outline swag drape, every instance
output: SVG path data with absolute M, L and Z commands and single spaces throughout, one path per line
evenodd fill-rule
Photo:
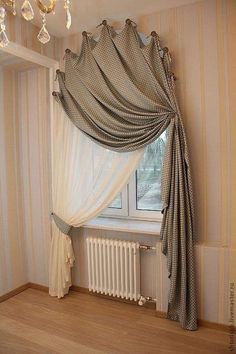
M 93 142 L 77 128 L 67 117 L 63 109 L 55 102 L 54 116 L 52 120 L 52 143 L 53 147 L 52 166 L 52 174 L 53 214 L 52 235 L 50 253 L 49 294 L 60 298 L 67 294 L 71 285 L 71 270 L 75 259 L 70 236 L 68 235 L 72 227 L 78 227 L 95 217 L 110 204 L 127 182 L 131 174 L 136 168 L 140 160 L 143 155 L 144 149 L 140 149 L 136 151 L 120 154 L 102 147 Z
M 82 52 L 78 55 L 66 49 L 65 60 L 65 73 L 57 70 L 60 91 L 54 94 L 75 126 L 81 130 L 93 140 L 109 149 L 120 152 L 134 151 L 143 147 L 155 140 L 168 126 L 168 142 L 164 162 L 162 181 L 163 218 L 161 231 L 162 251 L 166 255 L 170 280 L 170 290 L 168 302 L 168 319 L 179 320 L 183 328 L 193 330 L 197 329 L 197 315 L 193 250 L 194 240 L 193 220 L 194 216 L 191 179 L 186 140 L 183 125 L 174 90 L 174 77 L 170 70 L 170 56 L 167 48 L 161 48 L 156 32 L 151 33 L 150 44 L 144 45 L 133 22 L 127 19 L 124 29 L 118 34 L 104 20 L 99 40 L 95 41 L 89 34 L 83 32 Z

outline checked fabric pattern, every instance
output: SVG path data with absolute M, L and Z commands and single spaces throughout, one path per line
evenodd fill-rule
M 60 91 L 52 93 L 62 105 L 69 118 L 75 125 L 94 141 L 109 149 L 121 152 L 126 152 L 142 148 L 156 139 L 164 130 L 168 129 L 168 142 L 165 155 L 162 177 L 163 218 L 161 231 L 162 251 L 167 257 L 167 263 L 170 281 L 170 287 L 168 313 L 167 318 L 174 320 L 178 320 L 183 328 L 190 330 L 197 330 L 197 313 L 194 264 L 194 214 L 191 177 L 186 140 L 183 125 L 174 90 L 174 76 L 170 71 L 171 59 L 167 48 L 161 48 L 157 32 L 151 32 L 151 39 L 149 44 L 144 45 L 138 33 L 136 26 L 131 20 L 126 20 L 126 25 L 118 35 L 104 20 L 99 41 L 95 40 L 84 31 L 83 40 L 80 54 L 73 53 L 67 48 L 65 56 L 65 72 L 57 71 Z

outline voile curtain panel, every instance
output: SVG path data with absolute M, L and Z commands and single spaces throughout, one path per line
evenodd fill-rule
M 136 168 L 140 160 L 143 155 L 144 149 L 139 150 L 122 154 L 109 150 L 93 142 L 74 125 L 67 117 L 63 109 L 55 102 L 54 115 L 52 119 L 52 188 L 54 217 L 52 224 L 52 237 L 50 251 L 49 294 L 60 298 L 67 294 L 71 285 L 71 268 L 73 267 L 75 259 L 73 251 L 71 239 L 69 234 L 72 227 L 79 227 L 91 219 L 95 218 L 104 209 L 110 204 L 127 182 L 131 174 Z
M 99 40 L 95 41 L 88 33 L 83 32 L 83 40 L 80 54 L 74 53 L 67 49 L 65 55 L 65 72 L 57 71 L 60 91 L 53 93 L 64 109 L 73 124 L 94 141 L 108 149 L 120 152 L 134 151 L 144 147 L 156 139 L 168 128 L 168 141 L 165 156 L 162 177 L 162 186 L 163 216 L 161 232 L 162 250 L 167 257 L 167 262 L 170 281 L 170 287 L 167 318 L 180 321 L 182 327 L 194 331 L 197 327 L 197 313 L 194 262 L 194 214 L 191 178 L 187 145 L 183 125 L 174 90 L 174 75 L 170 72 L 171 61 L 168 49 L 160 47 L 159 36 L 153 31 L 150 37 L 150 43 L 144 45 L 137 30 L 137 26 L 130 20 L 126 20 L 126 25 L 118 35 L 113 28 L 103 21 Z

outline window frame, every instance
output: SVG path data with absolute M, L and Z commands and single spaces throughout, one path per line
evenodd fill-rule
M 128 214 L 129 209 L 128 206 L 128 185 L 126 185 L 122 190 L 120 193 L 121 193 L 121 208 L 109 207 L 104 210 L 101 214 L 101 216 L 116 217 L 126 217 L 126 219 L 129 215 Z
M 100 216 L 108 217 L 121 218 L 133 219 L 151 221 L 157 221 L 161 222 L 163 217 L 161 210 L 147 210 L 137 209 L 137 182 L 136 178 L 137 174 L 137 168 L 131 176 L 127 184 L 121 192 L 122 200 L 122 208 L 118 208 L 110 207 L 103 211 Z
M 136 170 L 130 178 L 127 184 L 120 193 L 121 193 L 121 202 L 122 208 L 117 208 L 109 207 L 104 210 L 100 215 L 100 217 L 111 217 L 116 218 L 133 219 L 151 221 L 162 221 L 162 215 L 161 211 L 144 210 L 140 210 L 136 209 Z
M 161 211 L 149 210 L 141 210 L 137 209 L 137 200 L 136 195 L 137 191 L 136 178 L 136 171 L 135 171 L 130 178 L 128 188 L 129 212 L 128 210 L 128 212 L 130 217 L 138 219 L 154 221 L 158 220 L 162 220 L 162 215 Z

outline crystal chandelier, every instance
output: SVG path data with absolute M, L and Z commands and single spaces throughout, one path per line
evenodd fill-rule
M 42 18 L 42 26 L 39 32 L 37 37 L 40 42 L 44 44 L 50 41 L 50 35 L 46 27 L 46 16 L 51 13 L 55 15 L 55 7 L 58 0 L 35 0 L 41 16 Z M 4 47 L 8 45 L 9 41 L 6 32 L 5 20 L 6 16 L 6 9 L 12 12 L 14 16 L 17 14 L 16 9 L 16 0 L 0 0 L 0 47 Z M 21 8 L 21 15 L 25 20 L 30 21 L 34 19 L 34 11 L 31 4 L 30 0 L 23 0 Z M 66 28 L 70 29 L 71 25 L 70 0 L 64 0 L 64 7 L 66 15 Z

